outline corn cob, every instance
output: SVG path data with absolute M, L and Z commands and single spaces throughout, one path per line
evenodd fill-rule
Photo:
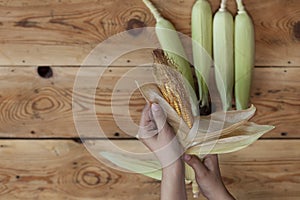
M 252 21 L 250 17 L 245 10 L 241 0 L 237 0 L 238 9 L 238 13 L 235 19 L 235 98 L 237 111 L 238 110 L 249 108 L 248 107 L 250 97 L 251 81 L 252 72 L 254 65 L 255 54 L 254 50 L 255 48 L 254 29 Z
M 149 0 L 142 0 L 149 9 L 154 16 L 156 20 L 156 34 L 162 48 L 165 52 L 170 60 L 176 64 L 177 69 L 185 78 L 189 83 L 192 88 L 195 89 L 194 86 L 194 82 L 191 68 L 189 62 L 184 58 L 188 58 L 187 57 L 182 44 L 173 24 L 169 21 L 163 18 L 154 6 Z
M 190 129 L 193 124 L 193 114 L 191 109 L 191 105 L 189 101 L 189 95 L 183 79 L 181 75 L 176 71 L 177 67 L 173 61 L 165 55 L 164 51 L 160 50 L 154 50 L 153 53 L 155 63 L 153 67 L 154 76 L 155 76 L 157 84 L 161 92 L 165 99 L 173 108 L 177 113 L 184 121 Z
M 211 58 L 212 54 L 212 12 L 210 4 L 207 0 L 197 0 L 193 6 L 192 10 L 191 25 L 192 29 L 193 49 L 193 56 L 194 66 L 196 71 L 196 75 L 198 80 L 199 95 L 199 99 L 201 103 L 200 105 L 201 109 L 206 107 L 209 111 L 209 93 L 208 88 L 209 74 L 210 68 L 212 64 Z
M 220 8 L 217 12 L 214 17 L 213 24 L 213 47 L 215 67 L 216 80 L 216 84 L 222 100 L 223 110 L 230 110 L 232 105 L 232 97 L 234 77 L 234 72 L 233 40 L 233 18 L 231 14 L 227 11 L 226 6 L 226 0 L 222 0 Z

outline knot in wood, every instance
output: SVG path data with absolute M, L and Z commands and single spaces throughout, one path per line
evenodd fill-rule
M 293 27 L 293 33 L 295 38 L 299 41 L 300 41 L 300 21 L 299 21 L 295 23 Z
M 111 175 L 107 170 L 94 166 L 89 166 L 81 169 L 80 170 L 76 177 L 77 181 L 77 182 L 86 187 L 96 187 L 109 184 L 110 181 L 112 180 Z
M 53 76 L 53 72 L 51 67 L 49 66 L 39 66 L 37 69 L 37 71 L 40 77 L 47 79 L 52 77 Z
M 127 29 L 128 33 L 134 36 L 136 36 L 140 34 L 143 30 L 142 28 L 146 26 L 144 22 L 143 22 L 138 19 L 132 18 L 134 19 L 130 19 L 127 23 L 127 26 L 126 31 Z
M 82 178 L 84 182 L 88 185 L 92 185 L 91 186 L 99 184 L 101 181 L 99 174 L 95 173 L 97 172 L 92 171 L 88 171 L 83 173 L 83 177 Z
M 44 97 L 40 97 L 35 100 L 32 104 L 32 109 L 38 111 L 42 111 L 51 110 L 54 106 L 55 105 L 52 99 L 46 96 L 42 96 Z

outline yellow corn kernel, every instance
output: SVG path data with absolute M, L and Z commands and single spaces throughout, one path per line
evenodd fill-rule
M 193 114 L 191 108 L 190 100 L 190 96 L 184 84 L 185 84 L 180 73 L 179 74 L 174 66 L 176 64 L 161 50 L 155 50 L 153 53 L 155 62 L 153 72 L 157 82 L 157 84 L 162 94 L 165 99 L 169 104 L 183 120 L 187 124 L 190 129 L 193 123 Z

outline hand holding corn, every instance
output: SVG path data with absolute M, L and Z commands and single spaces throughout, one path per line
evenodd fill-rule
M 231 200 L 235 199 L 233 197 L 226 188 L 222 180 L 218 162 L 218 159 L 217 155 L 208 155 L 204 157 L 202 162 L 197 156 L 195 156 L 185 154 L 183 158 L 186 163 L 192 167 L 195 173 L 196 180 L 199 186 L 201 194 L 208 199 L 212 200 L 213 199 Z
M 140 129 L 138 135 L 139 139 L 154 153 L 160 162 L 162 167 L 161 195 L 161 200 L 183 200 L 187 199 L 186 194 L 185 185 L 184 164 L 180 156 L 183 154 L 183 149 L 180 144 L 175 135 L 174 131 L 171 126 L 167 123 L 165 114 L 164 114 L 163 110 L 159 105 L 154 103 L 153 105 L 148 104 L 144 107 L 140 123 Z
M 183 150 L 175 135 L 174 131 L 167 122 L 163 110 L 159 105 L 154 103 L 153 105 L 148 104 L 144 107 L 140 123 L 140 129 L 138 136 L 143 143 L 156 155 L 162 166 L 161 199 L 183 200 L 187 199 L 186 194 L 185 185 L 184 166 L 181 155 L 183 154 Z M 183 156 L 185 162 L 192 167 L 195 172 L 197 182 L 200 188 L 200 192 L 208 199 L 233 199 L 233 198 L 224 186 L 220 172 L 217 157 L 216 155 L 209 155 L 204 158 L 202 163 L 197 156 L 192 156 L 187 154 Z
M 162 169 L 170 165 L 179 159 L 184 152 L 182 147 L 176 138 L 174 131 L 171 127 L 166 120 L 166 116 L 163 110 L 159 105 L 155 103 L 151 104 L 148 103 L 144 108 L 140 122 L 140 126 L 138 134 L 138 138 L 154 153 L 160 162 Z

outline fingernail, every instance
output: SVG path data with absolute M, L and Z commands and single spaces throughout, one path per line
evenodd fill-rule
M 159 111 L 160 110 L 160 106 L 156 103 L 153 103 L 151 107 L 153 111 Z
M 183 158 L 184 158 L 185 161 L 189 161 L 191 159 L 191 155 L 187 154 L 185 154 Z

